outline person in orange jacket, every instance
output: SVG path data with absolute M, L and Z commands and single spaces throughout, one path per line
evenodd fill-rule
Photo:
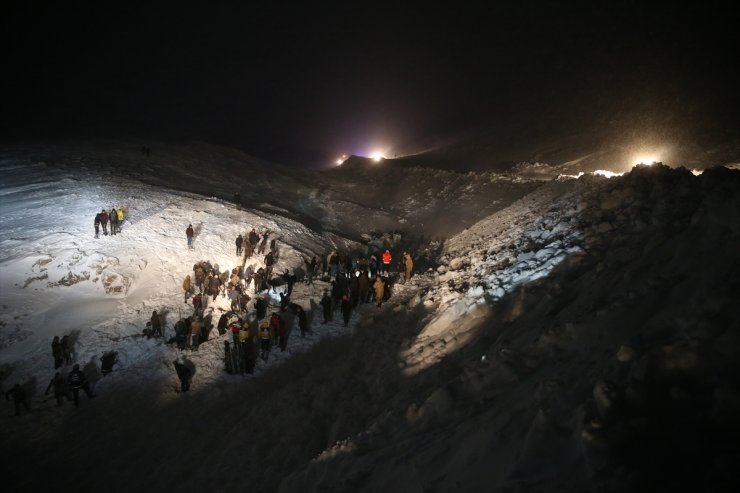
M 383 267 L 383 272 L 386 276 L 389 272 L 390 265 L 392 258 L 391 254 L 389 250 L 387 250 L 383 253 L 382 257 Z

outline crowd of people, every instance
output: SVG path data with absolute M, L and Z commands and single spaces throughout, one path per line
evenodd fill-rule
M 343 323 L 346 328 L 359 304 L 372 303 L 379 307 L 390 298 L 395 282 L 402 278 L 406 283 L 413 273 L 413 257 L 405 250 L 396 263 L 398 276 L 391 275 L 392 255 L 389 249 L 366 256 L 332 249 L 319 260 L 315 254 L 310 258 L 301 256 L 305 269 L 305 277 L 298 278 L 296 269 L 272 276 L 280 256 L 278 238 L 271 238 L 268 230 L 259 233 L 253 228 L 248 232 L 237 236 L 234 243 L 236 256 L 242 261 L 229 272 L 208 261 L 198 261 L 183 281 L 184 302 L 192 305 L 192 314 L 177 321 L 174 327 L 175 335 L 166 342 L 175 344 L 179 350 L 197 351 L 199 346 L 209 340 L 213 327 L 216 306 L 208 307 L 220 297 L 228 299 L 230 308 L 220 315 L 216 326 L 219 336 L 231 333 L 232 338 L 223 341 L 224 368 L 230 374 L 253 373 L 258 360 L 267 361 L 273 349 L 286 350 L 293 323 L 297 320 L 301 338 L 312 334 L 308 317 L 302 305 L 290 301 L 294 286 L 300 280 L 311 286 L 317 279 L 326 284 L 320 303 L 324 324 L 331 322 L 338 310 L 341 314 Z M 88 380 L 74 360 L 69 336 L 54 336 L 51 347 L 55 370 L 71 364 L 73 368 L 66 376 L 56 370 L 46 389 L 46 394 L 52 391 L 58 407 L 70 399 L 78 407 L 80 389 L 91 399 L 95 397 Z M 95 217 L 96 238 L 101 225 L 107 236 L 109 222 L 111 234 L 119 233 L 124 211 L 113 209 L 109 213 L 104 210 Z M 154 310 L 142 334 L 147 337 L 164 338 L 164 326 L 162 315 Z M 16 416 L 22 409 L 31 412 L 24 388 L 17 384 L 4 394 L 14 401 Z M 192 369 L 178 359 L 172 362 L 180 382 L 181 393 L 189 390 Z M 110 372 L 117 361 L 117 353 L 109 350 L 100 358 L 103 375 Z M 189 224 L 186 233 L 188 247 L 192 249 L 193 229 Z M 273 304 L 269 291 L 280 296 L 280 304 Z M 250 259 L 263 254 L 262 266 Z

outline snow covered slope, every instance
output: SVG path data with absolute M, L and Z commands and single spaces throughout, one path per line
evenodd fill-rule
M 33 413 L 15 418 L 10 402 L 0 414 L 2 455 L 11 489 L 139 490 L 376 491 L 552 491 L 717 490 L 737 483 L 740 329 L 734 307 L 739 292 L 740 175 L 724 168 L 712 169 L 699 176 L 661 166 L 639 167 L 621 178 L 592 177 L 534 183 L 487 173 L 347 169 L 329 173 L 284 174 L 219 149 L 166 149 L 143 171 L 121 172 L 137 150 L 82 146 L 4 151 L 0 164 L 0 360 L 3 391 L 18 381 L 29 392 Z M 169 336 L 175 320 L 193 309 L 183 301 L 180 283 L 198 259 L 229 268 L 235 264 L 233 238 L 253 226 L 269 230 L 279 239 L 281 252 L 276 272 L 301 266 L 301 255 L 323 254 L 328 247 L 361 252 L 360 233 L 390 230 L 441 215 L 452 196 L 469 207 L 448 206 L 459 219 L 448 238 L 413 239 L 421 270 L 409 283 L 396 285 L 389 303 L 360 305 L 347 328 L 340 323 L 320 324 L 317 303 L 327 283 L 297 284 L 293 299 L 307 309 L 314 333 L 303 340 L 294 330 L 285 353 L 274 351 L 253 376 L 226 375 L 221 358 L 224 336 L 213 335 L 197 352 L 183 351 L 140 334 L 153 309 L 165 314 Z M 75 357 L 94 382 L 97 399 L 58 408 L 43 393 L 53 373 L 51 338 L 66 333 L 73 337 Z M 92 218 L 101 207 L 126 209 L 122 235 L 92 238 Z M 181 395 L 171 362 L 180 357 L 196 369 L 191 391 Z M 99 374 L 99 357 L 106 350 L 117 350 L 121 361 L 108 376 Z M 241 211 L 226 201 L 240 180 L 256 186 L 240 189 L 246 205 Z M 191 222 L 197 231 L 194 251 L 185 247 L 184 228 Z M 375 206 L 372 184 L 386 191 L 387 205 Z M 229 306 L 220 297 L 209 306 L 214 318 Z M 44 475 L 28 473 L 27 463 Z

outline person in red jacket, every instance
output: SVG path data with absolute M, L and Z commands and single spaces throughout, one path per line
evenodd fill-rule
M 387 250 L 383 253 L 382 257 L 383 267 L 383 274 L 386 275 L 389 273 L 389 269 L 392 258 L 389 250 Z

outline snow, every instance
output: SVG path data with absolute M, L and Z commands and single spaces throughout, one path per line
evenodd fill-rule
M 9 401 L 1 414 L 3 457 L 12 490 L 33 491 L 52 486 L 85 491 L 243 489 L 262 491 L 634 491 L 722 490 L 736 483 L 740 398 L 740 326 L 735 307 L 739 289 L 740 175 L 722 167 L 697 176 L 683 169 L 639 166 L 622 176 L 583 175 L 575 179 L 529 180 L 516 176 L 348 163 L 328 173 L 287 172 L 232 151 L 205 145 L 155 145 L 151 161 L 139 162 L 138 145 L 110 143 L 28 146 L 5 149 L 0 156 L 0 363 L 3 391 L 20 382 L 29 394 L 32 413 L 15 417 Z M 415 252 L 415 275 L 408 284 L 396 283 L 391 299 L 379 308 L 372 303 L 359 306 L 347 328 L 338 319 L 322 325 L 319 301 L 328 282 L 296 283 L 292 300 L 306 308 L 313 333 L 301 339 L 294 319 L 285 353 L 274 348 L 268 361 L 258 360 L 254 375 L 229 375 L 224 371 L 223 340 L 216 331 L 194 352 L 167 343 L 176 321 L 194 311 L 183 299 L 182 280 L 196 261 L 207 260 L 229 270 L 237 264 L 233 239 L 253 227 L 279 238 L 280 254 L 274 273 L 303 268 L 302 256 L 323 256 L 331 248 L 359 253 L 388 244 Z M 52 337 L 70 334 L 75 358 L 92 382 L 97 398 L 59 407 L 43 392 L 53 374 Z M 123 207 L 127 215 L 120 235 L 93 237 L 93 215 L 102 208 Z M 143 337 L 142 329 L 155 309 L 165 317 L 165 339 Z M 176 358 L 194 368 L 191 390 L 181 394 L 172 363 Z M 100 355 L 117 350 L 119 361 L 109 375 L 100 374 Z M 216 321 L 230 303 L 220 296 L 205 311 Z M 184 231 L 191 222 L 197 233 L 192 251 L 186 247 Z M 241 189 L 243 209 L 227 202 L 237 185 Z M 262 267 L 262 256 L 252 256 L 247 263 Z M 279 303 L 274 292 L 268 315 Z

